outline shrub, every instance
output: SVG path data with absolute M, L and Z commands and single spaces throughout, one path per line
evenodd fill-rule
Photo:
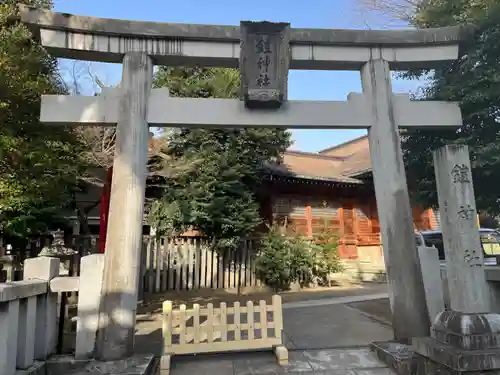
M 314 245 L 316 249 L 314 253 L 315 257 L 315 269 L 313 274 L 318 280 L 320 284 L 326 284 L 328 280 L 328 275 L 332 273 L 341 272 L 343 269 L 338 252 L 338 236 L 332 231 L 325 228 L 320 233 L 316 234 L 313 238 Z
M 337 253 L 337 240 L 331 233 L 325 233 L 315 236 L 312 240 L 298 236 L 285 236 L 278 227 L 272 226 L 263 237 L 259 253 L 256 260 L 256 272 L 259 279 L 275 291 L 287 290 L 293 282 L 298 282 L 303 286 L 307 286 L 312 283 L 319 284 L 325 284 L 329 273 L 341 271 L 341 267 Z

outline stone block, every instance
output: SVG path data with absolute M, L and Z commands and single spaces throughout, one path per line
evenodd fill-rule
M 45 363 L 35 361 L 29 368 L 22 370 L 17 370 L 14 375 L 46 375 L 46 368 Z
M 500 369 L 500 350 L 496 349 L 484 350 L 465 350 L 457 348 L 447 344 L 442 343 L 429 337 L 423 338 L 413 338 L 412 345 L 417 353 L 431 360 L 458 372 L 470 372 L 474 371 L 481 372 L 491 370 L 496 370 Z
M 100 304 L 104 265 L 104 254 L 92 254 L 82 258 L 81 263 L 81 269 L 79 287 L 78 314 L 77 325 L 77 333 L 75 345 L 75 357 L 78 359 L 92 358 L 96 344 Z
M 418 374 L 418 367 L 422 359 L 412 348 L 410 345 L 400 343 L 393 341 L 388 341 L 386 342 L 374 342 L 370 344 L 370 348 L 375 354 L 377 358 L 394 370 L 398 374 L 403 375 L 414 375 Z
M 10 375 L 14 373 L 16 369 L 17 348 L 19 313 L 19 300 L 14 300 L 9 302 L 0 302 L 0 375 Z
M 58 297 L 57 293 L 47 292 L 46 294 L 37 298 L 36 316 L 35 348 L 34 350 L 35 358 L 39 360 L 44 360 L 55 351 L 57 340 L 57 303 Z M 37 257 L 39 258 L 27 259 L 24 263 L 24 279 L 38 279 L 49 282 L 59 275 L 60 260 L 58 258 L 44 257 Z
M 241 84 L 241 98 L 248 108 L 279 108 L 287 97 L 288 75 L 290 56 L 290 23 L 257 22 L 243 21 L 240 26 L 241 34 L 240 64 Z
M 399 375 L 487 375 L 496 375 L 500 374 L 499 370 L 479 371 L 474 370 L 468 371 L 456 370 L 417 353 L 411 345 L 402 344 L 393 341 L 387 342 L 375 342 L 370 344 L 370 348 L 374 351 L 377 357 Z
M 443 289 L 438 286 L 442 285 L 440 269 L 440 264 L 438 252 L 436 248 L 432 248 L 420 246 L 417 248 L 422 274 L 422 280 L 424 285 L 425 295 L 429 317 L 429 321 L 432 323 L 440 312 L 442 312 L 445 308 L 443 293 Z
M 483 314 L 465 313 L 453 311 L 444 311 L 439 313 L 434 322 L 431 332 L 431 336 L 439 342 L 464 350 L 479 350 L 500 349 L 500 314 Z
M 30 279 L 38 279 L 46 281 L 49 281 L 55 277 L 58 276 L 59 272 L 60 261 L 58 258 L 46 257 L 40 257 L 36 258 L 32 258 L 24 260 L 24 274 L 23 276 L 25 280 Z
M 33 365 L 35 357 L 36 324 L 37 322 L 37 297 L 34 296 L 20 301 L 18 322 L 19 326 L 18 330 L 17 347 L 17 356 L 16 358 L 17 368 L 22 369 L 27 369 Z

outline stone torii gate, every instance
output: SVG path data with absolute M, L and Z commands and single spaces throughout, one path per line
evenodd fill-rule
M 170 127 L 211 127 L 356 128 L 367 128 L 391 302 L 395 338 L 402 340 L 428 335 L 430 326 L 413 232 L 413 223 L 398 132 L 398 127 L 458 127 L 462 123 L 459 107 L 456 103 L 410 101 L 407 95 L 392 94 L 390 69 L 433 68 L 437 63 L 458 59 L 461 29 L 451 28 L 419 30 L 377 31 L 293 29 L 288 24 L 242 22 L 240 27 L 230 26 L 190 25 L 103 19 L 55 13 L 22 7 L 22 21 L 34 29 L 46 49 L 54 56 L 124 64 L 121 89 L 108 90 L 98 97 L 42 96 L 41 121 L 52 124 L 118 125 L 106 249 L 97 357 L 108 361 L 132 355 L 143 213 L 147 154 L 148 125 Z M 242 79 L 242 100 L 170 98 L 166 89 L 151 90 L 153 65 L 240 67 Z M 288 68 L 327 70 L 360 70 L 363 93 L 350 95 L 347 101 L 286 101 Z

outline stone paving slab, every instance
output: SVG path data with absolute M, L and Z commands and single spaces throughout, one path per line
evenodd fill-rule
M 388 368 L 375 368 L 373 369 L 356 369 L 355 372 L 359 375 L 395 375 L 394 371 Z
M 277 360 L 274 354 L 270 352 L 263 352 L 246 359 L 233 360 L 234 370 L 234 374 L 241 375 L 275 374 L 277 374 L 311 372 L 312 368 L 305 354 L 299 351 L 289 352 L 289 365 L 285 367 L 278 365 Z
M 154 365 L 155 361 L 152 355 L 143 356 L 137 355 L 131 357 L 124 360 L 120 360 L 107 362 L 102 362 L 94 360 L 75 360 L 73 356 L 56 355 L 46 362 L 44 372 L 47 375 L 135 375 L 149 375 Z
M 361 348 L 357 349 L 340 349 L 322 350 L 306 351 L 304 354 L 308 361 L 314 371 L 329 370 L 344 369 L 357 368 L 355 369 L 387 367 L 380 361 L 379 361 L 371 351 L 367 348 Z
M 374 341 L 385 341 L 390 340 L 394 337 L 391 328 L 369 318 L 358 311 L 342 305 L 324 305 L 322 306 L 313 306 L 306 308 L 287 309 L 283 310 L 284 320 L 284 342 L 288 349 L 320 349 L 342 347 L 367 346 Z
M 173 357 L 170 375 L 207 375 L 211 374 L 222 375 L 286 375 L 290 374 L 301 375 L 313 374 L 319 375 L 394 375 L 394 373 L 381 362 L 366 348 L 337 349 L 302 351 L 289 351 L 289 366 L 279 366 L 273 352 L 238 353 L 223 355 Z

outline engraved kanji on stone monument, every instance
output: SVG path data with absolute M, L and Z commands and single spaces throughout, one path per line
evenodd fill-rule
M 289 38 L 290 23 L 257 22 L 243 21 L 241 25 L 241 42 L 240 63 L 241 85 L 241 98 L 249 108 L 279 108 L 287 96 L 287 85 L 290 55 Z
M 474 214 L 475 210 L 472 208 L 470 204 L 466 204 L 468 205 L 460 205 L 459 210 L 457 213 L 458 217 L 461 219 L 469 220 L 473 219 L 475 215 Z
M 462 165 L 457 164 L 452 168 L 451 173 L 453 178 L 453 182 L 456 183 L 469 183 L 470 181 L 469 173 L 469 169 L 466 165 L 462 164 Z
M 469 263 L 470 267 L 481 267 L 482 265 L 482 258 L 478 255 L 476 250 L 465 250 L 464 255 L 464 261 L 468 263 Z

